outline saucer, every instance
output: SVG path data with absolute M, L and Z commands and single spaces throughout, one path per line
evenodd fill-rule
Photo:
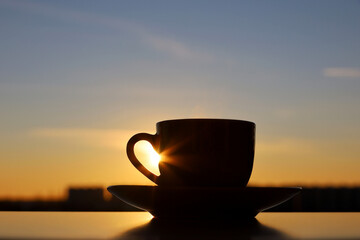
M 247 187 L 243 189 L 230 187 L 229 188 L 193 187 L 169 187 L 151 186 L 129 185 L 108 186 L 108 191 L 121 200 L 133 206 L 150 212 L 154 217 L 164 219 L 225 219 L 236 219 L 253 218 L 260 212 L 278 205 L 290 199 L 301 191 L 301 187 Z

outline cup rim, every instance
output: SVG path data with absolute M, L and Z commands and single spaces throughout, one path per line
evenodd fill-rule
M 173 122 L 210 122 L 210 121 L 215 122 L 235 122 L 249 124 L 255 126 L 257 125 L 253 122 L 245 120 L 231 119 L 213 118 L 184 118 L 182 119 L 175 119 L 163 120 L 156 123 L 156 125 L 161 124 Z

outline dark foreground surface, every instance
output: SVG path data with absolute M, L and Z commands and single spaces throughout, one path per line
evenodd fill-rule
M 246 221 L 222 219 L 211 219 L 199 222 L 190 220 L 178 222 L 174 221 L 163 221 L 155 219 L 148 213 L 143 212 L 30 212 L 0 212 L 0 239 L 260 239 L 360 239 L 360 213 L 261 213 L 255 218 Z

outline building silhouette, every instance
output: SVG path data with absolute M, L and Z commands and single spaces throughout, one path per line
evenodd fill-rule
M 360 187 L 311 187 L 309 188 L 303 188 L 302 192 L 298 195 L 286 202 L 276 207 L 269 210 L 270 211 L 275 211 L 286 212 L 290 211 L 305 212 L 360 212 Z
M 0 211 L 139 211 L 139 209 L 135 208 L 116 198 L 112 196 L 109 197 L 109 199 L 105 198 L 104 193 L 104 189 L 100 187 L 70 187 L 67 192 L 67 195 L 66 199 L 49 201 L 45 200 L 22 201 L 0 200 Z

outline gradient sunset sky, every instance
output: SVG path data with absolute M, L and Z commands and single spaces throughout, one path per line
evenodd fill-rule
M 187 118 L 225 118 L 249 120 L 257 123 L 255 164 L 250 183 L 258 185 L 360 184 L 360 1 L 354 1 L 97 1 L 32 1 L 0 0 L 0 197 L 61 196 L 67 186 L 127 184 L 153 184 L 130 164 L 125 153 L 126 141 L 134 134 L 140 132 L 155 133 L 155 123 L 166 119 Z

